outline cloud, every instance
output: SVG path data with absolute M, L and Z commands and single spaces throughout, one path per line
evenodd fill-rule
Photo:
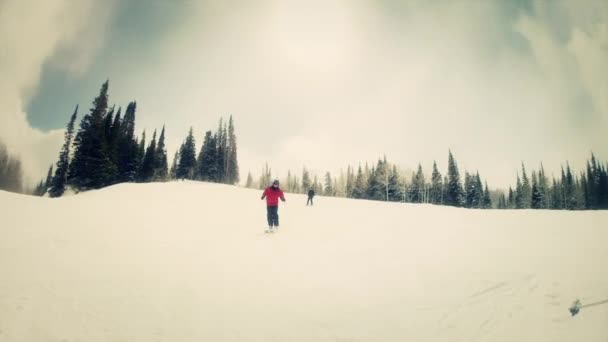
M 492 185 L 505 186 L 512 183 L 522 160 L 530 167 L 537 167 L 543 161 L 547 169 L 555 171 L 566 160 L 579 167 L 591 149 L 601 156 L 608 156 L 608 151 L 600 142 L 603 136 L 600 129 L 606 121 L 605 62 L 605 14 L 592 16 L 567 0 L 547 7 L 546 2 L 536 2 L 531 13 L 499 2 L 455 3 L 392 3 L 312 2 L 267 1 L 255 7 L 194 6 L 180 28 L 161 44 L 161 63 L 155 66 L 154 85 L 164 82 L 171 85 L 158 100 L 147 96 L 141 101 L 142 121 L 146 127 L 160 127 L 164 121 L 178 136 L 169 147 L 175 149 L 191 123 L 202 137 L 203 129 L 214 128 L 219 115 L 235 114 L 241 147 L 241 171 L 259 170 L 267 160 L 274 170 L 300 170 L 303 163 L 312 169 L 336 171 L 347 164 L 374 160 L 386 153 L 391 160 L 411 169 L 420 161 L 429 173 L 434 158 L 445 171 L 449 147 L 455 154 L 462 168 L 479 171 Z M 167 117 L 166 112 L 177 112 L 175 119 Z M 560 18 L 570 18 L 563 27 Z
M 12 152 L 18 154 L 22 160 L 27 180 L 31 184 L 44 175 L 48 167 L 56 158 L 63 139 L 63 131 L 42 132 L 29 126 L 25 110 L 27 102 L 36 91 L 43 66 L 47 63 L 63 69 L 76 75 L 84 72 L 98 49 L 102 46 L 104 27 L 110 16 L 113 1 L 102 3 L 91 0 L 78 1 L 60 0 L 33 1 L 23 0 L 5 0 L 0 3 L 0 44 L 2 51 L 0 58 L 0 104 L 0 117 L 2 121 L 0 128 L 0 136 Z
M 608 147 L 604 142 L 608 119 L 606 81 L 608 5 L 601 1 L 576 2 L 564 1 L 536 1 L 527 9 L 502 1 L 469 3 L 443 2 L 260 1 L 253 4 L 226 2 L 179 2 L 188 8 L 168 31 L 157 37 L 148 57 L 109 65 L 122 65 L 111 82 L 112 101 L 124 105 L 131 99 L 138 100 L 138 130 L 167 126 L 169 155 L 175 151 L 193 124 L 199 145 L 205 130 L 214 129 L 220 116 L 234 115 L 239 141 L 242 179 L 249 169 L 256 173 L 267 160 L 273 169 L 284 173 L 289 169 L 299 173 L 303 164 L 314 170 L 335 172 L 349 164 L 374 160 L 384 154 L 405 168 L 415 168 L 420 161 L 428 174 L 434 159 L 445 172 L 449 147 L 454 152 L 462 169 L 477 170 L 495 187 L 511 184 L 522 160 L 530 169 L 543 161 L 546 169 L 556 171 L 567 158 L 578 168 L 591 149 L 604 161 L 608 156 Z M 60 145 L 60 133 L 37 133 L 26 124 L 22 105 L 36 88 L 41 66 L 47 61 L 76 75 L 85 75 L 96 49 L 102 48 L 104 25 L 109 16 L 92 15 L 100 10 L 93 1 L 71 8 L 77 2 L 48 1 L 25 33 L 19 31 L 23 23 L 2 23 L 1 38 L 8 37 L 12 52 L 0 71 L 9 71 L 11 82 L 0 82 L 2 100 L 15 109 L 1 108 L 3 121 L 21 129 L 0 129 L 0 136 L 21 134 L 40 135 L 35 141 L 51 140 L 43 146 Z M 9 1 L 1 13 L 27 13 L 24 2 Z M 31 47 L 15 36 L 19 35 L 27 41 L 42 41 L 40 46 Z M 39 162 L 35 169 L 44 169 L 54 154 Z M 58 13 L 63 13 L 61 26 L 53 27 Z M 27 154 L 37 147 L 20 147 Z M 94 45 L 80 47 L 86 40 Z

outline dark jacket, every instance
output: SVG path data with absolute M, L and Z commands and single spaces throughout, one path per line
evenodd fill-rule
M 312 189 L 311 188 L 308 192 L 308 197 L 312 198 L 313 196 L 314 198 L 315 193 L 316 192 Z

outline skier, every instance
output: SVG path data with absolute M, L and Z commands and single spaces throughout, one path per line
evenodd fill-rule
M 267 187 L 264 192 L 261 198 L 262 200 L 266 198 L 267 206 L 267 217 L 269 228 L 266 232 L 273 232 L 273 226 L 278 229 L 279 225 L 278 206 L 278 200 L 280 199 L 284 202 L 286 201 L 284 195 L 282 191 L 279 187 L 279 180 L 274 180 L 271 186 Z
M 307 205 L 308 206 L 310 202 L 311 207 L 313 204 L 313 197 L 315 196 L 315 192 L 313 188 L 311 187 L 308 192 L 308 196 Z

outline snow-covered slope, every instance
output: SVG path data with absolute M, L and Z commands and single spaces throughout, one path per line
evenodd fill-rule
M 318 197 L 314 207 L 306 207 L 304 196 L 288 194 L 279 211 L 282 226 L 277 234 L 265 234 L 265 206 L 258 191 L 205 183 L 181 182 L 161 184 L 125 184 L 60 199 L 36 198 L 0 192 L 0 341 L 468 341 L 608 341 L 608 305 L 586 308 L 572 318 L 567 309 L 576 297 L 584 303 L 608 298 L 608 212 L 484 211 L 422 205 L 410 205 Z

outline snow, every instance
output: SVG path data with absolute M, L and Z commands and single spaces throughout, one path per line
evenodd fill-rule
M 265 234 L 265 203 L 259 199 L 261 191 L 198 182 L 176 182 L 153 184 L 124 184 L 58 199 L 39 198 L 0 192 L 0 341 L 440 341 L 608 341 L 608 305 L 589 306 L 572 318 L 567 308 L 579 297 L 583 305 L 608 298 L 608 212 L 524 211 L 470 210 L 455 208 L 316 197 L 314 207 L 305 207 L 305 196 L 289 194 L 279 210 L 281 225 L 279 233 Z

